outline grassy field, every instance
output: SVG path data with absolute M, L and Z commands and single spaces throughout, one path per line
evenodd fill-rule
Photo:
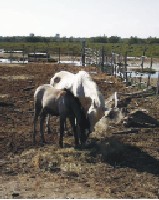
M 97 43 L 87 42 L 86 45 L 86 47 L 91 48 L 98 50 L 99 50 L 104 46 L 106 53 L 110 54 L 113 51 L 117 53 L 122 53 L 123 56 L 127 50 L 128 52 L 128 56 L 137 56 L 139 57 L 143 55 L 143 51 L 144 51 L 146 47 L 146 55 L 147 57 L 151 57 L 151 56 L 155 58 L 159 57 L 159 44 L 134 44 L 130 45 L 126 43 Z M 47 43 L 43 42 L 32 43 L 28 42 L 24 43 L 18 42 L 0 42 L 0 49 L 3 48 L 6 50 L 17 50 L 21 49 L 22 51 L 23 47 L 25 51 L 34 51 L 35 48 L 35 50 L 44 51 L 48 51 L 51 53 L 58 49 L 59 47 L 61 50 L 62 51 L 72 51 L 80 53 L 81 51 L 81 42 L 51 42 Z

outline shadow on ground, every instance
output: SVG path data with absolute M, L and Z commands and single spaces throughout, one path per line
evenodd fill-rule
M 159 175 L 159 160 L 156 159 L 152 157 L 147 153 L 141 150 L 140 148 L 126 144 L 123 143 L 118 139 L 114 137 L 110 137 L 112 138 L 103 139 L 105 140 L 101 141 L 93 139 L 90 143 L 87 148 L 89 149 L 90 147 L 90 157 L 94 157 L 95 158 L 101 155 L 101 159 L 103 163 L 104 162 L 108 163 L 112 166 L 117 167 L 127 167 L 136 169 L 139 172 L 147 172 L 152 174 Z M 88 158 L 87 162 L 91 162 L 90 158 L 89 160 Z

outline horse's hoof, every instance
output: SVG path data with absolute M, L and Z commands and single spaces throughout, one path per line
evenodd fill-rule
M 84 143 L 83 142 L 80 146 L 81 149 L 85 149 L 86 148 L 86 144 Z
M 63 143 L 61 141 L 59 144 L 60 148 L 63 148 Z
M 74 148 L 77 149 L 81 149 L 81 145 L 80 144 L 76 144 Z
M 46 131 L 49 133 L 47 134 L 51 134 L 51 130 Z
M 40 143 L 40 146 L 43 147 L 44 145 L 44 143 Z

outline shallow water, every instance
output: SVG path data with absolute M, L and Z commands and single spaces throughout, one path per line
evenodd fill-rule
M 13 61 L 11 62 L 10 59 L 6 59 L 2 58 L 4 59 L 0 59 L 0 63 L 24 63 L 28 63 L 28 61 L 23 61 L 25 62 L 21 61 L 16 60 L 18 61 Z

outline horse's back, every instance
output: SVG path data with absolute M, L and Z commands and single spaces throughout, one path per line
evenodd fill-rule
M 63 99 L 65 94 L 63 90 L 56 89 L 51 86 L 45 91 L 43 98 L 43 108 L 45 108 L 49 109 L 52 114 L 59 115 L 60 111 L 60 106 L 62 106 L 61 103 Z
M 45 84 L 40 86 L 35 90 L 34 94 L 34 98 L 37 98 L 38 95 L 40 99 L 40 96 L 42 98 L 44 94 L 45 91 L 49 88 L 50 88 L 50 84 Z
M 34 101 L 36 105 L 42 107 L 44 109 L 49 110 L 53 110 L 51 111 L 57 113 L 58 111 L 58 106 L 59 98 L 63 95 L 61 95 L 63 92 L 63 90 L 59 90 L 54 88 L 49 84 L 45 84 L 40 86 L 35 90 L 34 95 Z
M 45 84 L 40 86 L 35 90 L 34 95 L 34 103 L 41 104 L 43 102 L 43 98 L 45 93 L 48 89 L 49 87 L 50 89 L 50 85 L 49 84 Z

